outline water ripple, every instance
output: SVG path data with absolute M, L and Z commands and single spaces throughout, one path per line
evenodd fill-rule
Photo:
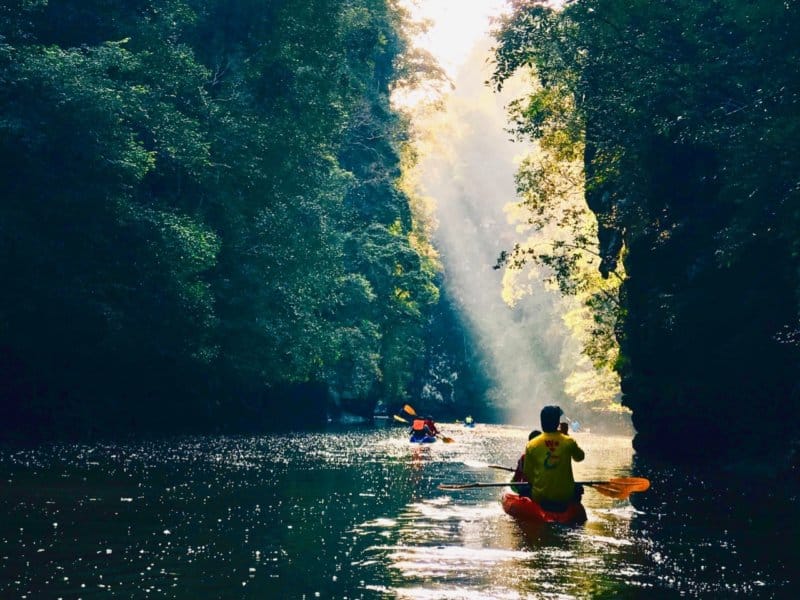
M 589 521 L 581 527 L 525 527 L 501 512 L 498 487 L 446 492 L 436 489 L 439 482 L 507 481 L 508 473 L 486 468 L 490 464 L 514 465 L 528 434 L 523 428 L 482 425 L 468 431 L 444 424 L 444 432 L 457 440 L 454 444 L 409 445 L 404 428 L 354 428 L 323 432 L 241 437 L 192 437 L 125 444 L 57 444 L 40 448 L 0 452 L 0 511 L 0 597 L 5 598 L 300 598 L 562 598 L 789 597 L 798 561 L 789 542 L 800 533 L 791 508 L 778 496 L 760 496 L 757 511 L 742 487 L 712 474 L 638 466 L 654 485 L 627 501 L 612 500 L 588 488 L 584 496 Z M 588 457 L 574 468 L 578 479 L 602 479 L 631 473 L 635 466 L 630 440 L 587 434 L 577 436 Z

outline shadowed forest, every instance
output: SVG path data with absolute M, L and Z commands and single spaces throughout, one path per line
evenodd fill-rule
M 202 431 L 236 432 L 319 425 L 341 414 L 389 414 L 409 400 L 442 416 L 501 420 L 480 339 L 466 325 L 435 246 L 434 224 L 409 178 L 420 158 L 412 112 L 391 104 L 393 92 L 440 86 L 446 78 L 432 57 L 410 42 L 419 27 L 397 0 L 293 1 L 139 0 L 121 3 L 14 0 L 0 5 L 0 380 L 4 438 L 20 440 Z M 726 440 L 739 439 L 735 453 L 760 451 L 763 429 L 791 440 L 800 440 L 800 161 L 797 154 L 800 106 L 800 7 L 792 3 L 578 0 L 556 10 L 537 0 L 516 0 L 495 26 L 489 86 L 499 92 L 516 73 L 529 75 L 527 86 L 509 105 L 509 132 L 536 148 L 516 171 L 517 215 L 528 226 L 518 240 L 500 240 L 496 266 L 508 279 L 530 269 L 574 304 L 571 328 L 597 381 L 617 381 L 621 392 L 602 395 L 632 411 L 637 453 L 673 459 L 709 458 Z M 576 404 L 599 400 L 565 386 Z
M 800 383 L 798 302 L 800 298 L 800 203 L 798 139 L 798 41 L 800 7 L 793 3 L 709 2 L 641 2 L 604 0 L 570 3 L 560 12 L 533 1 L 513 1 L 514 11 L 500 26 L 493 83 L 499 87 L 516 70 L 534 68 L 540 85 L 512 107 L 512 129 L 540 141 L 544 157 L 520 172 L 518 186 L 536 227 L 556 222 L 568 234 L 546 251 L 519 246 L 503 257 L 513 265 L 531 260 L 551 266 L 562 290 L 579 293 L 584 282 L 578 267 L 586 250 L 596 248 L 595 267 L 604 278 L 622 281 L 613 303 L 601 294 L 588 301 L 613 320 L 613 335 L 620 351 L 613 366 L 621 377 L 622 403 L 631 409 L 639 454 L 696 459 L 730 451 L 740 457 L 760 451 L 760 433 L 767 427 L 778 437 L 798 438 Z M 585 201 L 597 221 L 596 237 L 582 237 L 578 219 L 549 193 L 566 165 L 579 164 Z
M 259 428 L 324 422 L 332 397 L 355 412 L 371 415 L 378 398 L 400 400 L 421 385 L 434 312 L 442 309 L 426 237 L 413 218 L 410 199 L 398 186 L 409 123 L 389 106 L 389 91 L 437 69 L 407 46 L 403 12 L 391 2 L 241 2 L 149 0 L 140 2 L 15 2 L 0 13 L 2 237 L 3 289 L 0 312 L 0 366 L 3 380 L 4 428 L 40 434 Z

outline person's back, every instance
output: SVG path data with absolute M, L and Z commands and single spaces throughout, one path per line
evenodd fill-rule
M 531 497 L 548 509 L 545 505 L 563 510 L 569 502 L 575 499 L 575 484 L 572 469 L 572 461 L 582 461 L 585 455 L 574 439 L 557 431 L 561 411 L 559 407 L 547 406 L 542 411 L 542 434 L 529 441 L 526 447 L 523 471 L 525 477 L 531 484 Z
M 425 419 L 417 418 L 413 420 L 411 429 L 410 433 L 414 439 L 421 439 L 433 435 L 426 423 Z
M 427 416 L 424 420 L 425 425 L 430 432 L 431 435 L 438 435 L 439 431 L 434 422 L 431 416 Z

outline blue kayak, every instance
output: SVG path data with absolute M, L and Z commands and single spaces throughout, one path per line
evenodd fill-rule
M 411 435 L 408 442 L 415 443 L 431 443 L 436 442 L 436 436 L 427 436 L 429 435 L 419 436 Z

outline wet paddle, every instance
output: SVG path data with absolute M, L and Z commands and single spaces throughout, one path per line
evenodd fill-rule
M 623 477 L 619 478 L 613 478 L 607 481 L 583 481 L 575 482 L 586 486 L 591 487 L 603 495 L 617 499 L 627 499 L 631 493 L 645 491 L 650 487 L 650 483 L 648 479 L 639 477 Z M 449 491 L 457 491 L 475 488 L 510 486 L 513 483 L 506 482 L 479 483 L 462 484 L 444 483 L 439 485 L 438 489 Z M 525 482 L 513 482 L 514 486 L 530 486 L 530 484 Z M 504 470 L 515 470 L 505 467 L 499 467 Z M 489 465 L 494 467 L 498 467 L 497 465 Z
M 410 405 L 406 404 L 403 407 L 404 412 L 412 416 L 418 416 L 415 410 Z M 455 441 L 454 439 L 439 433 L 436 433 L 435 436 L 440 437 L 444 443 L 454 443 Z
M 648 479 L 643 477 L 621 477 L 617 478 L 613 478 L 607 481 L 598 481 L 576 482 L 585 485 L 595 486 L 609 484 L 617 486 L 630 488 L 632 492 L 645 491 L 650 488 L 650 483 Z M 498 465 L 491 464 L 487 467 L 491 468 L 503 470 L 510 472 L 515 472 L 514 468 Z

